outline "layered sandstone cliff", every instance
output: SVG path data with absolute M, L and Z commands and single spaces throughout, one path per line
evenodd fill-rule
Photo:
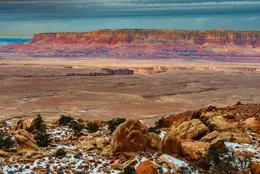
M 32 43 L 36 43 L 42 41 L 62 43 L 96 43 L 112 45 L 117 44 L 123 43 L 130 44 L 128 43 L 137 44 L 141 44 L 156 43 L 167 44 L 178 43 L 178 41 L 182 41 L 194 43 L 200 45 L 207 43 L 228 44 L 230 43 L 236 45 L 241 46 L 245 46 L 260 47 L 260 31 L 240 31 L 224 30 L 220 29 L 204 31 L 196 30 L 151 30 L 134 29 L 130 30 L 101 30 L 89 32 L 75 33 L 76 32 L 66 33 L 43 33 L 35 34 L 31 42 Z
M 95 57 L 118 58 L 174 58 L 199 59 L 229 61 L 253 61 L 260 62 L 260 31 L 236 31 L 220 29 L 204 31 L 194 30 L 157 30 L 129 29 L 125 29 L 123 30 L 102 30 L 78 33 L 73 32 L 67 33 L 43 33 L 35 34 L 32 40 L 25 44 L 18 44 L 6 46 L 0 49 L 0 52 L 25 53 L 34 56 L 40 56 L 77 57 Z

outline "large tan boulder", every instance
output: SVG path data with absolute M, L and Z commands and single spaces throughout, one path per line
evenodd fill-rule
M 252 131 L 257 132 L 255 133 L 260 133 L 260 117 L 251 117 L 253 118 L 248 118 L 248 119 L 244 121 L 245 127 L 251 130 Z
M 123 123 L 119 125 L 113 133 L 112 136 L 112 148 L 113 152 L 135 151 L 141 151 L 145 150 L 148 146 L 149 141 L 148 140 L 148 130 L 146 126 L 139 121 L 138 120 L 128 119 Z
M 30 133 L 23 129 L 19 129 L 14 132 L 14 136 L 19 145 L 18 153 L 19 152 L 27 152 L 32 150 L 33 151 L 39 151 L 40 149 L 36 143 L 35 139 L 34 138 Z
M 162 152 L 166 154 L 180 154 L 181 150 L 181 144 L 180 140 L 175 137 L 175 135 L 170 132 L 170 133 L 167 134 L 164 138 L 162 142 Z
M 198 119 L 192 119 L 192 120 L 184 122 L 177 126 L 172 126 L 170 130 L 170 131 L 169 135 L 170 133 L 173 137 L 174 136 L 179 139 L 195 139 L 202 136 L 208 132 L 208 128 Z
M 137 166 L 136 170 L 136 174 L 157 174 L 157 170 L 154 164 L 154 163 L 149 160 L 147 160 L 142 162 Z
M 227 131 L 225 132 L 214 131 L 201 138 L 201 141 L 210 142 L 210 143 L 214 143 L 220 140 L 226 141 L 230 141 L 240 143 L 251 143 L 251 140 L 248 134 L 244 132 L 229 132 Z
M 198 141 L 182 141 L 182 148 L 181 150 L 183 155 L 189 156 L 191 159 L 196 160 L 200 159 L 202 157 L 200 156 L 205 156 L 207 153 L 208 148 L 210 147 L 210 143 Z M 199 155 L 200 154 L 202 155 Z
M 160 136 L 154 133 L 150 133 L 149 131 L 148 136 L 149 142 L 149 146 L 150 148 L 155 150 L 158 149 L 160 144 L 161 140 Z
M 229 119 L 228 117 L 224 116 L 213 116 L 215 117 L 210 117 L 208 121 L 211 124 L 216 126 L 214 127 L 218 130 L 223 130 L 221 131 L 234 129 L 238 128 L 238 124 L 235 119 Z

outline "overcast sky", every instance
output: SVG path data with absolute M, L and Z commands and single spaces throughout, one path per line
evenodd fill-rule
M 241 1 L 235 0 L 147 0 L 0 0 L 0 36 L 17 36 L 22 37 L 29 36 L 31 37 L 34 33 L 45 32 L 72 31 L 87 31 L 99 29 L 141 28 L 152 29 L 209 29 L 222 28 L 238 30 L 260 30 L 260 0 Z

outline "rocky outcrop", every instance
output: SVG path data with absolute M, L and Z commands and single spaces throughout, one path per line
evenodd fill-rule
M 260 133 L 260 117 L 254 117 L 252 118 L 248 118 L 248 119 L 244 121 L 245 125 L 245 127 L 255 132 Z
M 148 134 L 148 130 L 146 126 L 141 123 L 140 121 L 131 119 L 129 119 L 123 123 L 119 125 L 113 133 L 112 138 L 112 148 L 113 152 L 117 152 L 134 151 L 141 151 L 145 150 L 148 146 L 149 142 Z
M 217 128 L 215 129 L 222 130 L 229 130 L 236 129 L 238 127 L 238 123 L 236 121 L 233 117 L 231 119 L 227 117 L 227 115 L 225 116 L 216 116 L 209 118 L 209 122 L 210 124 L 215 126 Z
M 161 140 L 160 136 L 154 133 L 150 133 L 149 131 L 148 135 L 149 145 L 150 148 L 155 150 L 158 149 L 161 142 Z
M 30 128 L 31 124 L 31 120 L 21 120 L 19 121 L 18 121 L 16 126 L 16 130 L 23 129 L 28 130 Z
M 208 128 L 198 119 L 193 119 L 190 121 L 184 122 L 177 126 L 175 126 L 173 125 L 170 129 L 169 135 L 174 136 L 179 139 L 197 139 L 201 137 L 207 133 L 208 132 Z
M 182 146 L 181 150 L 182 154 L 188 156 L 189 158 L 193 160 L 197 160 L 201 158 L 201 156 L 205 156 L 209 147 L 210 147 L 210 143 L 203 142 L 199 141 L 184 141 L 182 142 Z
M 14 136 L 19 145 L 19 147 L 18 151 L 21 152 L 25 153 L 29 151 L 39 151 L 40 149 L 37 145 L 35 140 L 33 136 L 30 133 L 23 129 L 20 129 L 14 132 Z
M 254 174 L 259 174 L 260 172 L 260 163 L 255 161 L 255 162 L 252 163 L 251 168 L 251 173 Z
M 142 162 L 137 166 L 136 170 L 136 174 L 157 174 L 157 170 L 154 164 L 152 164 L 154 163 L 148 160 Z
M 250 143 L 251 141 L 249 135 L 244 132 L 234 132 L 226 131 L 222 132 L 216 131 L 214 131 L 201 138 L 201 141 L 210 142 L 210 143 L 214 143 L 220 140 L 226 141 L 230 141 L 240 143 Z
M 166 154 L 180 154 L 182 145 L 180 141 L 180 140 L 177 139 L 174 134 L 168 133 L 164 138 L 162 142 L 162 152 Z
M 105 68 L 104 70 L 103 68 L 101 72 L 82 73 L 69 73 L 65 75 L 67 76 L 107 76 L 122 75 L 133 75 L 134 73 L 134 71 L 129 69 L 109 69 Z

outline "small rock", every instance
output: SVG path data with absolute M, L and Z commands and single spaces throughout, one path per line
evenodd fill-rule
M 148 161 L 144 161 L 139 164 L 136 169 L 136 174 L 157 174 L 157 171 L 155 166 L 151 161 L 147 160 Z

